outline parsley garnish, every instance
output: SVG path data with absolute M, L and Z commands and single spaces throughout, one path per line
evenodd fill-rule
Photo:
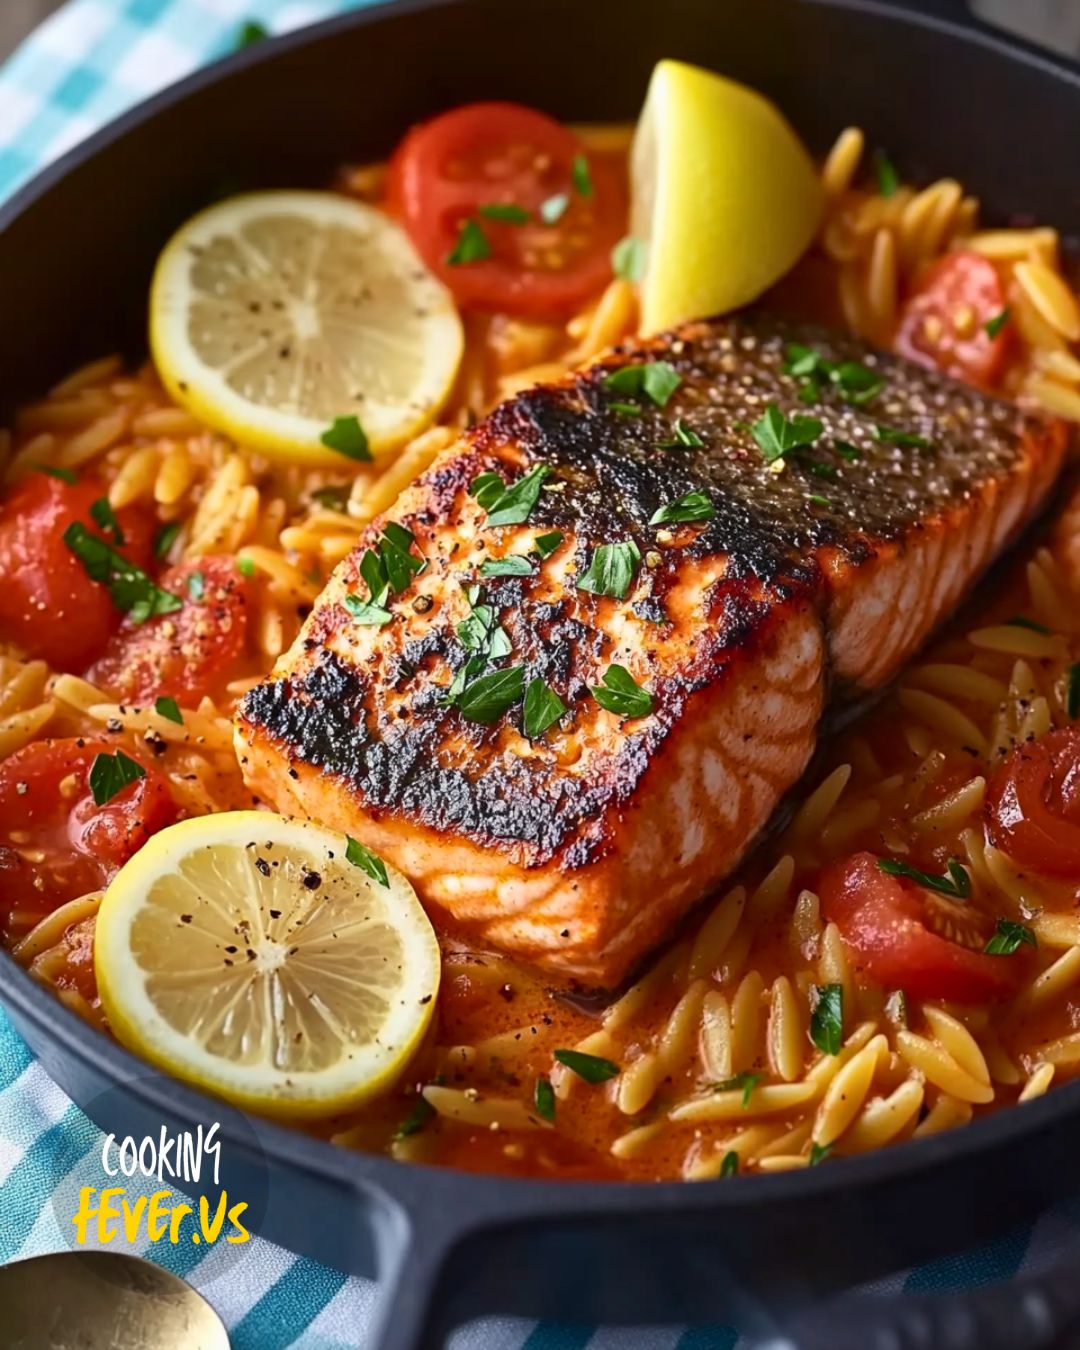
M 378 561 L 381 567 L 381 575 L 394 593 L 400 593 L 410 585 L 413 577 L 423 572 L 427 566 L 426 560 L 412 553 L 414 537 L 410 530 L 393 521 L 386 523 L 378 548 Z M 361 561 L 361 573 L 367 580 L 376 574 L 372 565 L 368 563 L 368 574 L 364 573 L 364 559 Z M 382 603 L 372 591 L 372 600 L 376 603 Z
M 350 488 L 346 485 L 332 485 L 315 490 L 311 495 L 313 500 L 326 509 L 342 513 L 346 512 Z
M 609 410 L 623 416 L 632 417 L 637 417 L 641 416 L 643 410 L 640 405 L 614 401 L 608 404 Z
M 624 541 L 600 546 L 594 551 L 587 570 L 578 577 L 577 587 L 590 593 L 624 599 L 628 593 L 641 560 L 640 550 L 632 538 Z
M 626 365 L 606 375 L 603 380 L 604 386 L 618 393 L 637 398 L 646 398 L 659 407 L 664 407 L 683 380 L 668 361 L 658 361 L 634 365 Z
M 486 218 L 505 223 L 516 224 L 523 224 L 529 221 L 529 213 L 523 207 L 512 203 L 491 203 L 478 206 L 478 213 Z
M 568 193 L 557 193 L 545 199 L 539 207 L 539 212 L 542 222 L 549 225 L 554 225 L 562 218 L 569 206 L 571 200 Z
M 481 225 L 470 217 L 462 222 L 457 241 L 445 260 L 448 265 L 457 266 L 485 260 L 491 257 L 491 246 Z
M 525 687 L 525 671 L 522 665 L 491 672 L 466 684 L 453 700 L 465 719 L 487 725 L 492 723 L 511 707 L 523 698 Z
M 932 444 L 930 440 L 920 435 L 888 426 L 877 424 L 874 429 L 874 436 L 881 442 L 907 448 L 929 448 Z
M 1005 626 L 1011 626 L 1021 628 L 1035 632 L 1042 635 L 1050 635 L 1052 630 L 1048 627 L 1031 619 L 1024 616 L 1013 616 L 1005 621 Z
M 738 1152 L 730 1150 L 724 1154 L 719 1174 L 721 1178 L 733 1176 L 737 1174 L 739 1170 L 740 1160 Z
M 809 494 L 808 500 L 814 504 L 824 508 L 828 508 L 832 505 L 829 499 L 819 494 Z
M 878 190 L 881 196 L 890 197 L 899 189 L 901 181 L 897 170 L 884 151 L 880 150 L 874 152 L 873 161 Z
M 556 530 L 537 536 L 534 541 L 534 550 L 540 558 L 544 559 L 551 555 L 562 543 L 564 536 L 561 531 Z
M 179 725 L 183 725 L 183 716 L 180 710 L 176 699 L 170 696 L 158 696 L 155 701 L 155 712 L 160 716 Z
M 823 423 L 817 419 L 796 414 L 788 419 L 776 404 L 770 403 L 762 417 L 750 427 L 751 434 L 762 451 L 766 463 L 770 463 L 797 449 L 813 444 L 822 433 Z
M 638 684 L 623 666 L 612 663 L 602 677 L 603 685 L 591 687 L 591 693 L 603 709 L 626 718 L 646 717 L 653 709 L 653 699 L 651 693 Z
M 805 380 L 799 392 L 800 399 L 805 402 L 816 402 L 821 396 L 821 381 L 826 380 L 833 384 L 847 401 L 861 405 L 875 397 L 884 386 L 885 381 L 878 372 L 853 360 L 834 362 L 828 360 L 813 348 L 793 342 L 786 347 L 784 368 L 787 373 Z
M 116 552 L 104 541 L 89 532 L 80 521 L 70 523 L 63 536 L 64 543 L 79 559 L 90 578 L 106 585 L 116 608 L 128 614 L 134 623 L 139 624 L 153 617 L 173 612 L 183 607 L 181 598 L 158 587 L 147 574 Z
M 535 574 L 535 567 L 526 556 L 519 555 L 510 555 L 500 559 L 487 559 L 481 565 L 479 570 L 481 575 L 486 577 L 497 576 L 526 576 Z
M 621 1071 L 618 1065 L 607 1059 L 571 1049 L 556 1049 L 553 1054 L 554 1059 L 589 1084 L 597 1085 L 617 1076 Z
M 247 578 L 254 576 L 256 569 L 254 561 L 250 558 L 245 556 L 239 556 L 236 560 L 237 568 L 242 575 Z
M 924 888 L 957 899 L 966 900 L 971 894 L 970 876 L 967 871 L 956 858 L 949 858 L 947 865 L 947 875 L 936 876 L 920 870 L 905 861 L 886 859 L 878 859 L 878 868 L 889 875 L 904 877 Z
M 640 281 L 645 271 L 646 247 L 644 241 L 632 236 L 626 236 L 612 248 L 611 259 L 613 270 L 617 276 L 632 283 Z
M 356 415 L 347 415 L 335 418 L 332 424 L 320 435 L 320 440 L 323 445 L 352 460 L 360 462 L 371 462 L 373 458 L 370 451 L 367 437 Z
M 718 1092 L 742 1089 L 742 1107 L 745 1109 L 749 1107 L 751 1096 L 753 1092 L 762 1080 L 763 1075 L 757 1072 L 745 1071 L 714 1085 L 713 1091 Z
M 167 556 L 181 529 L 181 522 L 175 521 L 162 526 L 155 537 L 154 546 L 155 556 L 160 560 L 164 560 Z
M 584 198 L 589 198 L 593 196 L 594 190 L 588 159 L 584 153 L 578 153 L 574 158 L 572 165 L 572 179 L 575 190 Z
M 1067 681 L 1066 711 L 1069 717 L 1075 720 L 1080 712 L 1080 663 L 1074 663 L 1069 667 Z
M 653 525 L 665 523 L 683 523 L 702 522 L 712 519 L 715 513 L 715 509 L 711 500 L 705 493 L 698 491 L 690 491 L 679 498 L 659 508 L 651 517 L 649 523 Z
M 115 754 L 97 753 L 91 765 L 88 781 L 96 805 L 101 806 L 107 803 L 126 787 L 145 776 L 145 769 L 121 750 L 117 750 Z
M 399 1140 L 407 1138 L 420 1132 L 436 1115 L 435 1110 L 421 1093 L 409 1113 L 398 1127 L 394 1134 L 394 1139 Z
M 523 719 L 523 730 L 526 737 L 531 740 L 537 739 L 567 712 L 567 708 L 561 699 L 546 683 L 541 677 L 535 677 L 529 684 L 525 692 Z
M 76 472 L 66 467 L 43 464 L 36 464 L 32 466 L 38 471 L 63 482 L 69 485 L 74 485 L 79 481 Z
M 673 448 L 701 448 L 705 443 L 698 434 L 683 421 L 680 417 L 674 424 L 672 438 L 658 443 L 658 448 L 664 449 Z
M 390 885 L 385 864 L 381 858 L 361 842 L 346 834 L 346 860 L 363 871 L 382 886 L 389 889 Z
M 850 462 L 858 461 L 861 457 L 861 452 L 859 448 L 849 442 L 842 440 L 835 440 L 833 447 L 838 455 L 842 458 Z
M 998 918 L 996 930 L 984 948 L 985 954 L 1008 956 L 1014 954 L 1022 944 L 1037 948 L 1036 934 L 1026 925 L 1004 918 Z
M 1011 308 L 1007 306 L 997 314 L 987 321 L 984 325 L 984 330 L 991 339 L 995 338 L 1011 317 Z
M 352 594 L 343 596 L 342 602 L 343 606 L 356 624 L 364 626 L 381 626 L 389 622 L 392 618 L 391 612 L 385 608 L 368 600 L 363 600 Z
M 487 525 L 492 526 L 525 523 L 538 500 L 543 483 L 551 472 L 550 466 L 538 464 L 511 486 L 507 487 L 498 474 L 489 472 L 479 475 L 470 486 L 470 491 L 487 514 Z
M 825 1161 L 832 1153 L 834 1146 L 832 1143 L 822 1145 L 812 1141 L 808 1161 L 808 1166 L 813 1167 L 818 1165 Z
M 269 31 L 264 24 L 258 21 L 249 19 L 242 24 L 238 32 L 235 44 L 236 50 L 242 50 L 253 44 L 264 40 L 270 36 Z
M 536 1081 L 534 1092 L 534 1104 L 537 1115 L 542 1119 L 549 1122 L 554 1122 L 556 1115 L 556 1100 L 553 1088 L 550 1081 L 547 1077 L 539 1077 Z
M 90 516 L 103 532 L 112 534 L 114 543 L 120 548 L 125 542 L 125 537 L 112 506 L 107 497 L 101 497 L 91 504 L 89 512 Z
M 187 579 L 187 587 L 188 595 L 190 599 L 197 602 L 203 600 L 205 593 L 205 576 L 203 572 L 199 571 L 195 571 L 190 573 Z
M 509 654 L 512 648 L 510 640 L 504 629 L 498 624 L 495 611 L 490 605 L 473 603 L 470 615 L 456 626 L 456 633 L 465 649 L 480 658 L 479 670 L 489 661 L 497 660 Z M 455 697 L 460 690 L 451 690 L 451 697 Z
M 810 1032 L 811 1040 L 822 1053 L 834 1056 L 839 1053 L 842 1045 L 843 1027 L 843 985 L 836 983 L 815 987 L 817 999 L 812 1015 Z

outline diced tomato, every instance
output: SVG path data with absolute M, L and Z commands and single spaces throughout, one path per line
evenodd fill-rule
M 623 171 L 612 157 L 586 154 L 583 144 L 565 127 L 540 112 L 514 104 L 492 102 L 463 106 L 412 129 L 397 149 L 389 169 L 388 206 L 403 222 L 429 267 L 449 286 L 461 305 L 540 318 L 564 317 L 600 290 L 611 277 L 610 250 L 626 232 L 627 200 Z M 456 263 L 449 262 L 464 228 L 489 256 Z M 488 208 L 510 208 L 527 214 L 527 220 L 493 219 Z
M 180 610 L 139 624 L 127 620 L 112 640 L 102 658 L 88 671 L 89 680 L 113 692 L 118 699 L 138 705 L 150 704 L 159 696 L 172 696 L 183 706 L 194 707 L 204 695 L 211 695 L 234 675 L 246 651 L 250 587 L 231 556 L 208 556 L 169 568 L 158 582 L 163 589 L 184 599 Z
M 989 782 L 987 793 L 987 823 L 992 842 L 1022 866 L 1054 876 L 1080 880 L 1080 727 L 1067 727 L 1018 746 Z
M 145 774 L 102 805 L 95 804 L 88 777 L 97 754 L 115 754 L 115 747 L 106 741 L 69 738 L 35 742 L 0 762 L 0 925 L 9 941 L 23 935 L 34 922 L 69 900 L 106 885 L 114 874 L 154 833 L 175 821 L 178 810 L 163 777 L 151 766 L 143 764 Z
M 77 520 L 137 565 L 144 568 L 151 555 L 153 524 L 142 511 L 122 510 L 116 514 L 124 542 L 119 546 L 111 532 L 102 530 L 90 514 L 92 505 L 107 495 L 103 481 L 87 477 L 71 483 L 34 471 L 5 495 L 0 507 L 0 636 L 32 657 L 42 658 L 58 670 L 81 672 L 102 650 L 121 619 L 104 584 L 90 578 L 83 565 L 63 541 L 64 531 Z
M 1023 955 L 986 955 L 982 949 L 994 932 L 995 922 L 969 904 L 958 902 L 881 871 L 875 856 L 865 851 L 827 868 L 819 881 L 823 915 L 837 925 L 844 940 L 868 974 L 888 989 L 901 989 L 915 997 L 969 1003 L 1001 1000 L 1016 992 L 1026 967 Z
M 1007 318 L 996 325 L 1006 307 L 1002 284 L 992 263 L 980 254 L 962 249 L 949 252 L 920 274 L 916 290 L 904 305 L 893 344 L 900 354 L 930 368 L 937 367 L 949 375 L 985 387 L 993 386 L 1000 376 L 1013 340 L 1012 324 Z M 993 333 L 987 332 L 987 325 L 992 323 Z

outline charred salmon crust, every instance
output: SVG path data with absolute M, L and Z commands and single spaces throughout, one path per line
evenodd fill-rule
M 1061 425 L 1024 417 L 1011 405 L 840 336 L 751 313 L 628 345 L 589 369 L 509 399 L 411 486 L 336 571 L 291 650 L 243 702 L 237 720 L 238 746 L 248 784 L 270 803 L 360 836 L 410 875 L 424 901 L 485 941 L 583 982 L 611 986 L 738 862 L 811 758 L 826 702 L 883 684 L 1040 506 L 1065 452 Z M 389 620 L 358 623 L 355 602 L 370 598 L 361 563 L 389 525 L 410 531 L 412 565 L 384 600 Z M 856 363 L 880 380 L 880 390 L 860 405 L 827 380 L 810 407 L 785 359 L 794 342 L 834 364 Z M 548 471 L 526 520 L 494 526 L 470 489 L 481 473 L 496 473 L 509 486 L 540 465 Z M 447 694 L 485 673 L 520 668 L 518 694 L 484 721 L 470 720 Z M 768 461 L 751 430 L 770 406 L 785 417 L 814 416 L 822 427 L 806 444 Z M 541 679 L 567 709 L 543 735 L 524 735 L 520 689 Z M 616 663 L 652 698 L 628 717 L 602 706 L 593 692 Z M 627 394 L 608 378 L 620 369 L 660 362 L 668 364 L 662 398 Z M 601 545 L 621 545 L 625 575 L 602 595 L 580 587 Z M 486 666 L 458 629 L 479 608 L 501 639 Z M 690 493 L 707 499 L 702 519 L 650 524 L 657 511 Z M 484 573 L 483 563 L 514 556 L 519 575 Z

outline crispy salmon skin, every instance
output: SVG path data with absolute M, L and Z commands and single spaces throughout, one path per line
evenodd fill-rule
M 611 987 L 744 855 L 812 756 L 825 706 L 886 682 L 1044 501 L 1064 458 L 1064 432 L 1005 403 L 847 338 L 750 313 L 630 344 L 586 370 L 512 397 L 440 458 L 338 568 L 292 648 L 242 703 L 236 727 L 246 781 L 265 801 L 355 835 L 409 874 L 425 903 L 484 941 L 582 983 Z

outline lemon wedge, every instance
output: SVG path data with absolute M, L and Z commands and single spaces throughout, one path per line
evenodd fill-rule
M 431 1020 L 440 979 L 440 952 L 434 932 L 406 878 L 355 842 L 315 825 L 263 812 L 232 812 L 186 820 L 155 835 L 118 873 L 101 902 L 95 937 L 95 970 L 102 1003 L 116 1037 L 128 1048 L 165 1071 L 250 1110 L 282 1117 L 324 1117 L 355 1106 L 390 1087 L 407 1065 Z
M 463 351 L 463 327 L 449 291 L 428 271 L 402 228 L 377 209 L 334 193 L 292 191 L 246 194 L 222 201 L 186 222 L 167 244 L 157 263 L 150 296 L 150 341 L 155 364 L 171 396 L 203 421 L 241 443 L 299 463 L 341 467 L 345 460 L 321 439 L 338 420 L 356 418 L 368 444 L 346 452 L 360 459 L 394 449 L 429 425 L 450 394 Z
M 812 240 L 820 219 L 822 200 L 819 176 L 805 148 L 774 105 L 749 88 L 692 65 L 664 59 L 654 69 L 631 152 L 631 235 L 645 245 L 641 295 L 642 331 L 652 333 L 688 319 L 726 312 L 752 301 L 790 269 Z

